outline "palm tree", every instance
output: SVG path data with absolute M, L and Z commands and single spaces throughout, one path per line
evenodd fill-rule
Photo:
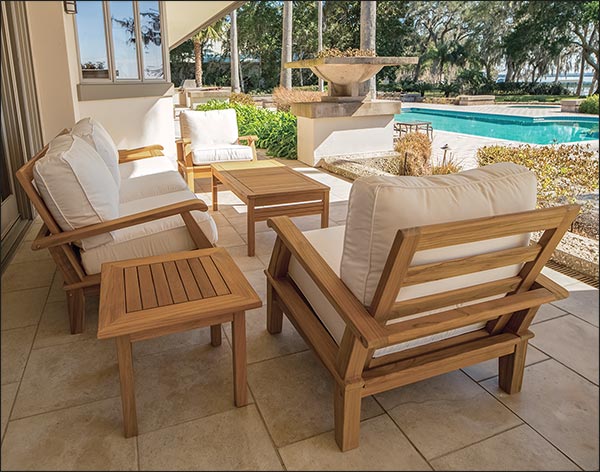
M 376 9 L 377 1 L 360 1 L 361 8 L 360 21 L 360 49 L 367 49 L 375 51 L 376 47 Z M 372 99 L 376 98 L 376 87 L 375 76 L 369 81 L 369 95 Z
M 204 49 L 209 42 L 218 40 L 223 37 L 224 29 L 224 20 L 221 19 L 204 29 L 196 33 L 192 38 L 194 46 L 195 66 L 195 78 L 197 87 L 201 87 L 203 84 L 203 73 L 202 66 L 204 51 Z
M 323 0 L 317 0 L 318 30 L 318 51 L 320 52 L 323 47 Z M 323 79 L 319 78 L 318 83 L 319 91 L 322 92 L 324 91 L 324 83 Z
M 290 0 L 283 1 L 283 25 L 282 48 L 281 63 L 280 86 L 286 88 L 292 88 L 292 80 L 291 69 L 287 69 L 283 66 L 287 62 L 291 62 L 292 58 L 292 31 L 293 9 L 293 2 Z
M 236 93 L 240 93 L 240 65 L 238 45 L 237 18 L 237 10 L 233 10 L 230 15 L 231 22 L 230 27 L 230 32 L 231 54 L 230 58 L 231 70 L 231 82 L 232 92 Z

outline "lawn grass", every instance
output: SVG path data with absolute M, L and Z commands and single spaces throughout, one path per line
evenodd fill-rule
M 521 103 L 526 102 L 554 103 L 560 102 L 560 100 L 567 98 L 577 98 L 576 96 L 564 95 L 496 95 L 495 98 L 496 103 L 513 102 Z

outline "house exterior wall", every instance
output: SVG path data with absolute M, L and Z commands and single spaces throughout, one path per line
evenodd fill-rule
M 27 9 L 37 94 L 40 105 L 40 115 L 44 142 L 47 143 L 63 129 L 72 127 L 81 117 L 91 117 L 99 121 L 109 132 L 119 148 L 130 148 L 153 144 L 161 144 L 165 149 L 165 154 L 175 157 L 175 137 L 173 115 L 172 87 L 158 96 L 151 96 L 124 98 L 111 98 L 120 85 L 105 85 L 106 97 L 100 100 L 81 100 L 78 88 L 80 80 L 74 16 L 64 13 L 63 1 L 27 1 Z

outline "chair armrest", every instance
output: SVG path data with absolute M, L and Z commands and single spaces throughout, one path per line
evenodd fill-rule
M 119 155 L 119 163 L 123 163 L 141 159 L 163 155 L 164 146 L 156 144 L 132 149 L 120 150 L 118 151 Z
M 565 299 L 569 297 L 569 291 L 563 287 L 559 284 L 555 282 L 548 277 L 540 273 L 536 279 L 531 289 L 544 288 L 551 292 L 556 298 L 556 300 L 560 300 Z
M 254 135 L 248 135 L 246 136 L 240 136 L 238 137 L 238 141 L 249 141 L 247 142 L 252 143 L 259 140 L 258 136 Z
M 284 245 L 299 262 L 349 327 L 365 347 L 372 349 L 388 346 L 386 331 L 372 316 L 336 274 L 306 238 L 288 217 L 282 216 L 268 219 L 267 223 L 269 227 L 273 228 Z
M 196 199 L 193 199 L 173 204 L 107 221 L 44 237 L 34 240 L 31 248 L 35 250 L 52 247 L 75 242 L 90 237 L 110 232 L 116 230 L 141 224 L 179 214 L 187 213 L 194 210 L 201 211 L 207 211 L 208 207 L 202 200 Z
M 191 140 L 188 138 L 181 138 L 176 140 L 177 156 L 177 160 L 182 163 L 186 167 L 192 167 L 193 165 L 192 157 L 191 152 Z

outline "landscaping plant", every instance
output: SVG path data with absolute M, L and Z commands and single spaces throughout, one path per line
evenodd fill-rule
M 477 152 L 477 158 L 480 166 L 501 162 L 511 162 L 525 166 L 536 174 L 538 189 L 538 205 L 544 207 L 575 201 L 575 197 L 584 193 L 597 191 L 599 166 L 597 153 L 588 146 L 576 145 L 563 145 L 539 146 L 523 145 L 515 147 L 494 145 L 480 148 Z
M 240 135 L 255 135 L 259 138 L 256 144 L 258 148 L 266 149 L 268 156 L 290 159 L 297 159 L 296 117 L 288 112 L 273 111 L 252 105 L 235 102 L 212 100 L 195 108 L 199 111 L 206 111 L 233 108 L 236 112 L 239 131 Z
M 397 162 L 397 171 L 398 175 L 420 176 L 431 174 L 431 165 L 430 161 L 432 152 L 431 142 L 425 134 L 416 132 L 412 132 L 404 135 L 395 143 L 395 150 L 399 155 Z
M 273 99 L 278 111 L 283 111 L 288 112 L 292 103 L 309 102 L 320 102 L 323 95 L 323 93 L 316 91 L 294 88 L 290 89 L 282 87 L 276 87 L 273 91 Z
M 588 97 L 582 102 L 579 108 L 580 113 L 592 114 L 599 115 L 599 95 L 596 94 Z

